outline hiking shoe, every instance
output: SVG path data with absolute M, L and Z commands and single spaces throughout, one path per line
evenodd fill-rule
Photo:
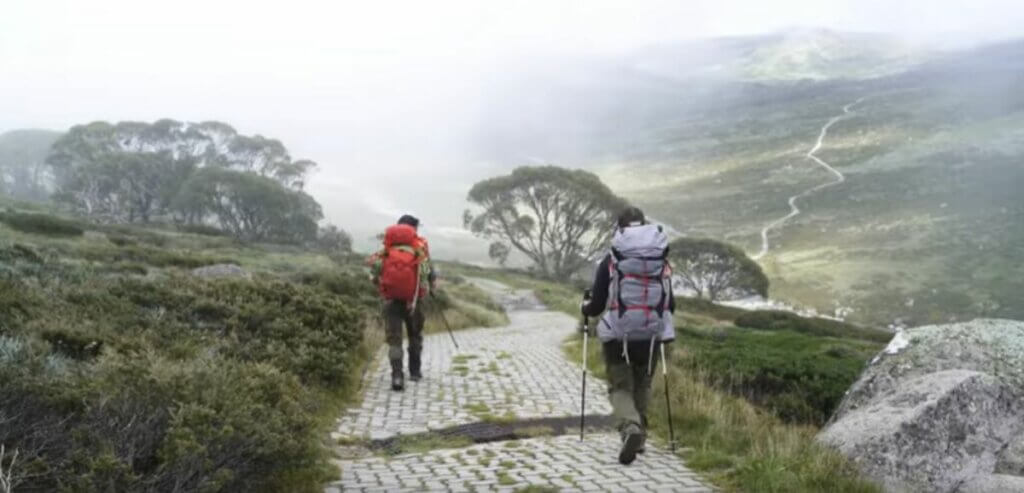
M 643 445 L 644 441 L 644 433 L 637 425 L 630 425 L 624 431 L 624 436 L 621 450 L 618 458 L 620 463 L 624 465 L 628 465 L 635 461 L 638 452 Z
M 393 391 L 400 391 L 404 390 L 404 375 L 400 373 L 392 375 L 392 382 L 391 387 Z
M 419 381 L 423 378 L 422 374 L 418 372 L 410 372 L 410 380 L 414 382 L 418 382 Z

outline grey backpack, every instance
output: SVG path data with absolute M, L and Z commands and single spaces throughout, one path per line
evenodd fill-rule
M 668 310 L 671 293 L 671 269 L 667 260 L 668 238 L 658 225 L 640 225 L 618 229 L 613 238 L 609 264 L 610 284 L 607 310 L 599 327 L 599 335 L 603 341 L 617 339 L 630 341 L 645 340 L 674 340 L 674 329 L 672 325 L 672 315 Z

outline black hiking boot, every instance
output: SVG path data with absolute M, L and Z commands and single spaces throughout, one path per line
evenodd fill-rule
M 409 366 L 410 380 L 414 382 L 418 382 L 422 379 L 420 354 L 409 351 Z
M 630 424 L 623 430 L 623 440 L 618 459 L 621 464 L 628 465 L 635 461 L 639 449 L 643 446 L 644 438 L 643 430 L 637 424 Z
M 391 387 L 393 391 L 404 391 L 404 374 L 402 373 L 392 374 Z
M 391 363 L 392 368 L 391 387 L 393 391 L 400 391 L 404 390 L 404 376 L 402 368 L 402 359 L 392 360 Z

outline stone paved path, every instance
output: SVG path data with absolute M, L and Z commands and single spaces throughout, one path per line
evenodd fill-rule
M 405 393 L 390 392 L 390 367 L 383 357 L 367 377 L 364 402 L 339 419 L 335 439 L 379 439 L 441 429 L 500 417 L 505 419 L 574 416 L 579 414 L 580 364 L 566 360 L 561 345 L 575 329 L 576 320 L 564 314 L 546 310 L 529 291 L 514 291 L 493 281 L 472 280 L 504 305 L 511 321 L 508 327 L 466 330 L 455 333 L 461 349 L 456 350 L 445 332 L 426 336 L 423 359 L 425 379 L 417 383 L 407 382 Z M 660 491 L 703 492 L 712 491 L 676 457 L 653 446 L 629 468 L 617 464 L 618 435 L 614 433 L 590 433 L 582 443 L 578 436 L 546 437 L 494 443 L 386 458 L 367 456 L 339 460 L 342 478 L 328 486 L 325 493 L 344 491 L 512 491 L 528 486 L 543 486 L 563 491 Z M 610 414 L 605 384 L 593 379 L 588 382 L 587 414 Z

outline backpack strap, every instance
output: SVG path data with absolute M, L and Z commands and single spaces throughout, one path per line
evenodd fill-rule
M 421 250 L 417 249 L 410 245 L 396 245 L 392 246 L 391 250 L 396 250 L 411 254 L 418 258 L 423 256 Z

